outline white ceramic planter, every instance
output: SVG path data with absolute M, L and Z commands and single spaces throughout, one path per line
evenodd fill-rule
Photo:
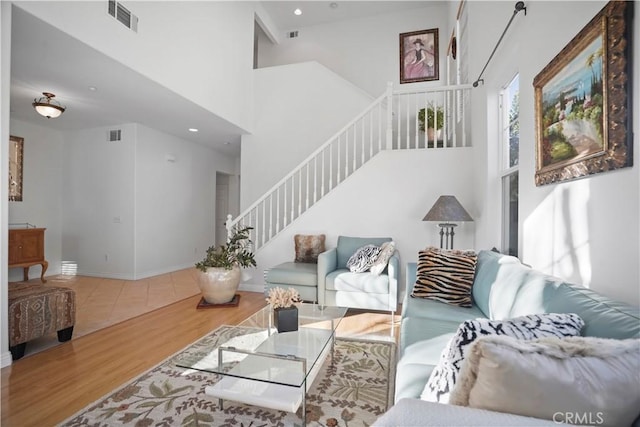
M 239 267 L 235 267 L 229 271 L 223 268 L 209 267 L 206 272 L 200 272 L 198 283 L 201 291 L 206 302 L 210 304 L 221 304 L 230 302 L 233 298 L 239 286 L 241 275 L 241 271 Z

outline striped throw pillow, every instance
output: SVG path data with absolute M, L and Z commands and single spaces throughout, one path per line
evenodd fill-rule
M 474 251 L 448 250 L 430 247 L 419 252 L 416 282 L 411 296 L 436 300 L 444 303 L 464 307 L 472 307 L 471 293 L 475 271 L 477 256 Z

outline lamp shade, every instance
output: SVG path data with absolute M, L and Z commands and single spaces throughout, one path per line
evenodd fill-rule
M 37 112 L 41 115 L 48 118 L 57 118 L 65 111 L 65 107 L 63 107 L 60 103 L 52 99 L 56 96 L 54 94 L 47 92 L 43 92 L 44 96 L 38 99 L 34 99 L 32 105 Z
M 439 197 L 435 203 L 428 212 L 423 219 L 423 221 L 446 222 L 458 222 L 473 221 L 473 219 L 454 196 L 448 195 L 444 195 Z

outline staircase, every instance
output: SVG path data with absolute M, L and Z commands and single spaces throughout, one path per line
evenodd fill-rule
M 244 211 L 235 220 L 230 214 L 226 223 L 228 233 L 236 226 L 253 226 L 251 237 L 256 252 L 367 162 L 383 150 L 430 149 L 454 149 L 458 147 L 468 147 L 472 144 L 469 136 L 470 122 L 469 110 L 471 85 L 443 86 L 433 89 L 411 90 L 393 90 L 393 85 L 389 83 L 386 91 L 357 116 L 330 138 Z M 432 109 L 434 113 L 433 122 L 442 124 L 442 129 L 434 131 L 420 129 L 419 114 L 420 109 Z

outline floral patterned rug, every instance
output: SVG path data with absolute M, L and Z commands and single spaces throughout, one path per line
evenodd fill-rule
M 234 336 L 234 332 L 237 328 L 222 326 L 111 393 L 98 400 L 64 421 L 60 426 L 123 426 L 144 427 L 148 426 L 171 427 L 175 426 L 232 427 L 301 426 L 300 408 L 296 414 L 262 408 L 229 401 L 224 401 L 224 411 L 218 408 L 218 399 L 205 395 L 204 388 L 218 381 L 219 376 L 177 367 L 177 363 L 187 355 L 204 352 L 222 340 L 227 341 Z M 335 345 L 334 364 L 327 358 L 307 395 L 307 426 L 346 427 L 369 426 L 392 405 L 394 392 L 396 344 L 388 342 L 338 338 Z

